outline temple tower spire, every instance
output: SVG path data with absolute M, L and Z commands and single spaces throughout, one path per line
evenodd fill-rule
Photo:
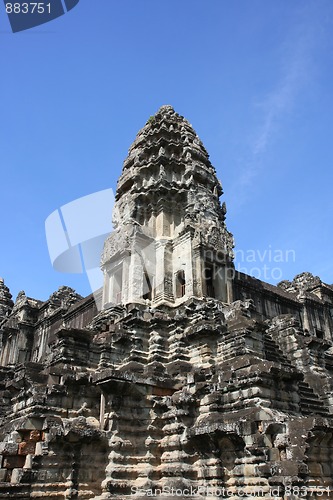
M 151 117 L 137 135 L 124 162 L 122 173 L 118 181 L 113 221 L 115 230 L 106 241 L 102 261 L 105 276 L 104 293 L 104 304 L 140 302 L 148 301 L 154 305 L 162 303 L 176 305 L 192 296 L 200 297 L 210 296 L 226 302 L 231 300 L 228 283 L 233 267 L 233 239 L 225 224 L 225 204 L 221 205 L 219 199 L 222 193 L 222 188 L 205 148 L 190 123 L 170 106 L 162 106 L 155 115 Z
M 5 317 L 9 315 L 13 308 L 14 304 L 12 300 L 12 296 L 9 289 L 5 284 L 3 278 L 0 278 L 0 320 Z

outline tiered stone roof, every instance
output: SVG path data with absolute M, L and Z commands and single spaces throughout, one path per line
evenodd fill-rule
M 12 296 L 9 289 L 5 284 L 3 278 L 0 278 L 0 319 L 8 315 L 12 309 L 14 304 L 12 300 Z
M 182 172 L 183 176 L 177 179 L 183 186 L 190 187 L 194 180 L 190 174 L 196 173 L 196 179 L 204 178 L 206 185 L 212 189 L 216 188 L 218 196 L 222 194 L 222 188 L 216 177 L 216 172 L 209 159 L 209 155 L 200 139 L 190 123 L 182 116 L 175 112 L 172 106 L 166 105 L 161 107 L 155 115 L 150 117 L 143 128 L 139 131 L 129 150 L 129 153 L 123 164 L 123 170 L 118 182 L 117 191 L 118 199 L 125 192 L 130 189 L 137 176 L 142 174 L 142 170 L 149 169 L 158 176 L 160 182 L 165 182 L 171 189 L 173 184 L 169 174 Z M 151 189 L 159 189 L 159 185 L 152 183 Z M 128 182 L 130 177 L 133 182 Z M 155 180 L 156 175 L 152 175 Z

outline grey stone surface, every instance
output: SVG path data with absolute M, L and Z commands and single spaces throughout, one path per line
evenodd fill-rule
M 63 286 L 44 303 L 20 293 L 14 305 L 8 287 L 0 279 L 0 498 L 96 499 L 157 498 L 231 498 L 258 497 L 266 499 L 332 498 L 333 408 L 333 313 L 333 288 L 307 272 L 297 276 L 292 282 L 283 282 L 276 287 L 233 270 L 233 238 L 225 226 L 226 207 L 220 204 L 221 187 L 204 146 L 189 123 L 169 106 L 163 106 L 138 134 L 125 161 L 117 189 L 114 232 L 106 240 L 102 260 L 106 283 L 100 293 L 105 308 L 98 312 L 92 295 L 83 299 L 72 289 Z

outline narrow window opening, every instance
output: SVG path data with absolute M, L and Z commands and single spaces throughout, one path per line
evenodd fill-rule
M 180 298 L 185 296 L 186 287 L 185 274 L 184 270 L 181 270 L 177 272 L 176 279 L 176 294 L 177 298 Z
M 206 291 L 207 295 L 214 298 L 215 297 L 215 293 L 213 279 L 213 268 L 211 267 L 207 267 L 206 266 L 205 271 Z
M 121 268 L 117 269 L 113 276 L 113 301 L 117 304 L 121 303 L 122 301 L 122 267 L 119 267 Z
M 144 291 L 143 298 L 144 299 L 152 300 L 152 287 L 151 280 L 147 272 L 145 271 L 144 271 L 143 290 Z

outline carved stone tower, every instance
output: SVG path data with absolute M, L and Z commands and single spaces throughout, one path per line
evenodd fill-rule
M 4 317 L 5 317 L 9 315 L 12 309 L 14 304 L 12 300 L 12 296 L 9 289 L 5 284 L 3 278 L 0 278 L 0 320 Z
M 115 230 L 106 241 L 102 259 L 102 268 L 105 274 L 103 300 L 105 306 L 116 303 L 143 303 L 177 305 L 192 296 L 201 298 L 206 296 L 214 297 L 224 302 L 231 302 L 231 280 L 233 273 L 233 239 L 225 224 L 225 203 L 221 207 L 219 199 L 222 189 L 205 148 L 194 130 L 187 120 L 175 112 L 171 106 L 162 106 L 139 132 L 129 151 L 117 187 L 114 221 Z
M 306 272 L 274 286 L 233 269 L 231 235 L 225 227 L 225 208 L 218 203 L 222 190 L 203 145 L 188 122 L 169 106 L 163 106 L 139 133 L 124 164 L 117 191 L 114 219 L 115 229 L 106 242 L 101 263 L 105 273 L 104 310 L 98 310 L 93 294 L 84 298 L 68 287 L 61 287 L 44 302 L 19 293 L 14 305 L 8 288 L 0 278 L 0 500 L 37 499 L 123 500 L 187 498 L 193 500 L 260 498 L 264 500 L 333 499 L 333 286 Z

